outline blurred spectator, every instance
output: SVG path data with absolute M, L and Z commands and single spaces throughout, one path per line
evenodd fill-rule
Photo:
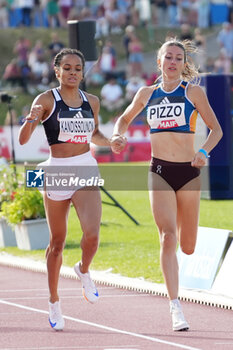
M 209 26 L 209 22 L 210 6 L 210 0 L 199 0 L 198 5 L 198 25 L 199 28 L 206 28 Z
M 35 2 L 33 10 L 33 14 L 34 22 L 36 26 L 42 27 L 46 25 L 45 20 L 45 7 L 46 5 L 44 0 L 34 0 Z
M 167 0 L 168 8 L 168 23 L 170 27 L 176 27 L 178 24 L 178 17 L 177 4 L 177 0 Z
M 39 56 L 38 56 L 35 62 L 30 66 L 34 83 L 38 85 L 37 88 L 42 91 L 46 90 L 48 88 L 49 78 L 49 66 L 43 55 Z
M 217 37 L 217 40 L 220 45 L 221 48 L 225 48 L 227 54 L 233 61 L 233 27 L 230 23 L 226 22 L 222 24 L 222 28 Z
M 46 10 L 47 12 L 48 21 L 49 27 L 53 28 L 56 27 L 60 27 L 61 25 L 61 13 L 60 8 L 58 4 L 57 0 L 47 0 Z
M 93 16 L 91 11 L 89 7 L 86 7 L 82 9 L 80 15 L 80 20 L 85 21 L 92 20 L 96 19 Z
M 111 44 L 111 42 L 107 42 L 105 46 L 103 47 L 102 52 L 99 63 L 100 71 L 105 74 L 106 77 L 109 73 L 112 74 L 116 67 L 116 53 L 114 49 Z
M 15 58 L 10 61 L 10 62 L 6 67 L 3 74 L 3 80 L 11 85 L 11 87 L 19 86 L 22 87 L 25 92 L 27 91 L 26 82 L 22 74 L 22 68 L 19 64 L 17 59 Z
M 127 62 L 129 58 L 129 44 L 131 40 L 132 34 L 135 33 L 135 29 L 134 26 L 130 25 L 128 25 L 127 27 L 126 25 L 125 31 L 125 35 L 123 37 L 123 45 L 125 49 L 126 56 Z
M 50 54 L 52 60 L 60 50 L 64 48 L 64 45 L 60 40 L 57 32 L 52 32 L 51 35 L 51 41 L 48 47 Z
M 8 26 L 8 11 L 7 7 L 8 5 L 7 0 L 0 0 L 0 28 L 7 28 Z
M 77 13 L 81 12 L 82 9 L 86 7 L 87 7 L 87 2 L 90 2 L 87 0 L 74 0 L 73 5 L 77 11 Z
M 129 58 L 128 62 L 129 66 L 129 76 L 141 76 L 142 74 L 143 50 L 143 46 L 141 42 L 138 37 L 134 34 L 132 34 L 131 39 L 129 43 L 128 50 L 129 48 Z
M 223 48 L 221 48 L 219 55 L 217 59 L 214 64 L 214 73 L 221 74 L 227 74 L 231 73 L 231 60 L 228 56 L 226 50 Z
M 227 1 L 228 9 L 228 14 L 229 12 L 228 17 L 228 22 L 232 24 L 230 25 L 233 25 L 233 0 L 229 0 Z
M 186 40 L 193 40 L 193 36 L 190 25 L 187 23 L 185 23 L 181 25 L 181 32 L 179 37 L 181 41 Z
M 105 16 L 103 7 L 100 6 L 97 11 L 96 18 L 96 37 L 98 38 L 104 36 L 108 36 L 109 32 L 109 25 L 108 21 Z
M 156 0 L 157 9 L 157 13 L 158 25 L 160 27 L 167 27 L 168 25 L 168 8 L 167 1 L 165 0 Z
M 72 7 L 73 1 L 71 0 L 58 0 L 58 4 L 60 8 L 60 18 L 62 22 L 62 26 L 65 27 L 67 26 L 67 21 L 69 17 L 70 12 Z
M 139 89 L 141 87 L 145 85 L 145 81 L 141 78 L 136 76 L 135 77 L 131 77 L 128 82 L 125 89 L 125 97 L 127 102 L 132 102 L 132 100 L 135 95 Z
M 200 29 L 198 28 L 197 27 L 194 31 L 194 41 L 196 46 L 198 50 L 198 52 L 195 56 L 194 60 L 199 68 L 200 73 L 205 71 L 206 57 L 206 40 L 204 35 L 202 34 Z
M 51 41 L 49 45 L 48 44 L 48 48 L 50 56 L 49 75 L 49 81 L 53 81 L 56 79 L 55 76 L 54 70 L 53 63 L 54 58 L 59 51 L 63 48 L 64 48 L 64 45 L 60 40 L 57 32 L 52 32 L 51 35 Z
M 201 0 L 190 0 L 190 8 L 188 22 L 190 25 L 195 27 L 197 26 L 198 16 L 198 9 L 200 1 Z
M 143 74 L 143 79 L 144 79 L 147 86 L 149 86 L 155 84 L 156 81 L 158 77 L 158 74 L 153 72 L 154 73 L 149 74 L 151 75 L 145 74 Z
M 32 10 L 34 6 L 34 0 L 18 0 L 19 7 L 21 10 L 22 16 L 22 20 L 21 24 L 28 27 L 32 25 L 32 17 L 31 19 L 32 14 Z
M 44 48 L 41 40 L 37 40 L 34 47 L 31 50 L 29 54 L 28 61 L 30 68 L 38 59 L 38 58 L 45 55 L 45 50 Z
M 178 4 L 178 12 L 179 24 L 188 23 L 192 26 L 196 26 L 197 24 L 197 13 L 200 0 L 176 0 L 178 1 L 177 6 Z
M 11 27 L 16 25 L 16 11 L 15 7 L 14 0 L 7 0 L 8 16 L 8 25 Z
M 99 64 L 95 63 L 93 66 L 90 70 L 85 76 L 85 81 L 87 86 L 98 86 L 102 85 L 105 81 L 104 76 L 100 69 Z
M 108 111 L 112 111 L 120 109 L 123 105 L 124 104 L 123 91 L 120 85 L 118 84 L 117 84 L 116 80 L 113 76 L 102 88 L 100 93 L 101 95 L 101 105 L 107 109 Z
M 213 57 L 208 57 L 206 61 L 206 65 L 205 72 L 209 73 L 213 73 L 215 66 L 214 68 L 215 62 L 215 61 Z
M 133 1 L 131 0 L 117 0 L 117 4 L 119 9 L 122 14 L 124 14 L 126 22 L 125 24 L 126 24 L 130 23 L 131 15 L 131 10 L 133 3 Z
M 134 2 L 134 6 L 137 11 L 138 11 L 139 19 L 141 25 L 146 26 L 149 22 L 151 19 L 151 12 L 150 1 L 148 0 L 135 0 Z M 167 0 L 162 0 L 162 2 L 165 2 Z M 157 0 L 159 1 L 161 0 Z
M 13 51 L 17 56 L 18 61 L 21 67 L 26 66 L 28 62 L 28 58 L 30 47 L 30 41 L 24 37 L 20 37 L 18 41 L 15 44 Z
M 122 32 L 122 26 L 124 26 L 126 22 L 126 16 L 123 14 L 125 13 L 121 13 L 118 7 L 117 2 L 116 0 L 109 0 L 109 4 L 107 9 L 105 11 L 105 17 L 107 20 L 109 24 L 111 33 L 118 34 Z
M 92 14 L 95 15 L 97 12 L 97 10 L 99 6 L 103 6 L 103 1 L 97 0 L 86 0 L 86 7 L 88 6 L 90 9 Z

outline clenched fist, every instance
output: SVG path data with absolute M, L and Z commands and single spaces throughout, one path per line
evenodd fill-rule
M 30 113 L 29 114 L 25 119 L 25 121 L 30 122 L 35 122 L 37 119 L 42 117 L 43 113 L 44 110 L 42 105 L 34 105 L 31 109 Z
M 118 154 L 123 151 L 127 143 L 127 138 L 125 136 L 121 135 L 113 135 L 110 140 L 110 145 L 112 149 L 113 152 Z

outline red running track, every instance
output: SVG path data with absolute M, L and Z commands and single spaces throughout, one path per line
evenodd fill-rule
M 182 302 L 184 313 L 190 325 L 190 332 L 172 332 L 171 327 L 171 321 L 169 311 L 168 300 L 162 297 L 99 285 L 100 300 L 94 305 L 87 303 L 81 295 L 81 286 L 78 280 L 61 277 L 59 286 L 62 309 L 66 324 L 63 332 L 55 332 L 48 324 L 48 297 L 47 278 L 46 274 L 15 268 L 0 265 L 0 350 L 69 350 L 73 349 L 80 350 L 168 350 L 177 349 L 228 350 L 233 349 L 233 310 L 227 310 L 186 302 Z

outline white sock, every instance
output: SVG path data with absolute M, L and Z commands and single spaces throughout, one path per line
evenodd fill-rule
M 172 299 L 174 300 L 170 300 L 170 304 L 171 306 L 175 306 L 180 307 L 181 305 L 180 306 L 180 301 L 177 299 Z

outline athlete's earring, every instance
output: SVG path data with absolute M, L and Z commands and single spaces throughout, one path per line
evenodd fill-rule
M 59 78 L 59 69 L 57 68 L 55 68 L 55 74 L 56 78 Z
M 157 65 L 160 70 L 161 68 L 161 60 L 159 58 L 157 61 Z

